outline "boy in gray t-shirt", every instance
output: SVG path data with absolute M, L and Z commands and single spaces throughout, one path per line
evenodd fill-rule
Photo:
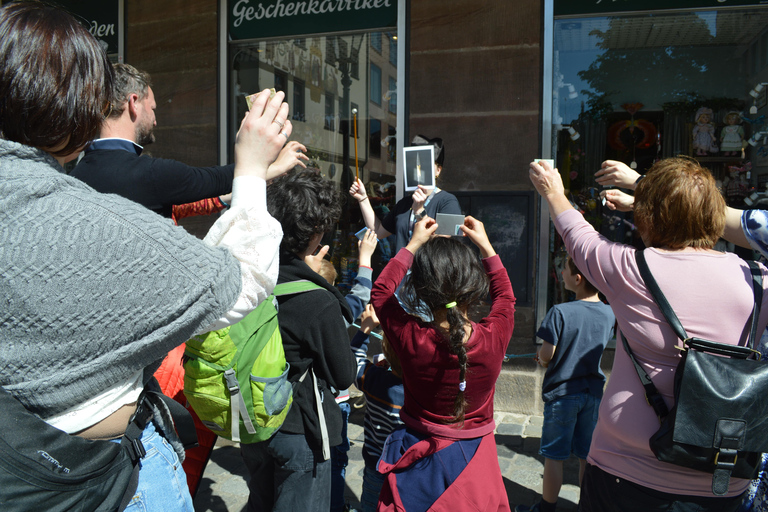
M 565 288 L 576 293 L 576 301 L 556 305 L 548 312 L 536 334 L 543 342 L 534 360 L 547 369 L 543 382 L 542 397 L 545 404 L 540 452 L 545 458 L 542 499 L 532 506 L 517 505 L 515 512 L 554 512 L 563 479 L 563 462 L 573 453 L 580 461 L 580 483 L 586 466 L 586 460 L 597 419 L 599 406 L 606 378 L 600 368 L 601 357 L 606 344 L 614 335 L 615 317 L 610 307 L 599 300 L 597 290 L 577 268 L 569 256 L 562 273 Z

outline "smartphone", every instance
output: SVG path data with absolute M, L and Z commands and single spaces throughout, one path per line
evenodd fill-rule
M 363 238 L 368 230 L 369 229 L 365 227 L 356 233 L 355 234 L 355 235 L 358 239 L 362 241 L 363 239 Z
M 438 213 L 436 216 L 436 220 L 438 227 L 435 233 L 440 235 L 457 236 L 463 236 L 463 233 L 460 228 L 464 223 L 465 216 L 454 214 L 446 214 Z

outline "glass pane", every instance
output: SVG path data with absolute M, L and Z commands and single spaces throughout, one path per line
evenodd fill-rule
M 395 103 L 396 81 L 389 78 L 390 89 L 385 95 L 382 89 L 384 77 L 397 77 L 396 61 L 388 53 L 397 47 L 381 40 L 393 37 L 389 33 L 372 32 L 360 34 L 322 36 L 232 44 L 230 50 L 229 140 L 233 142 L 235 134 L 246 109 L 245 96 L 272 87 L 285 92 L 291 108 L 290 117 L 293 124 L 292 139 L 307 145 L 311 166 L 318 168 L 326 178 L 337 183 L 345 201 L 342 216 L 337 229 L 324 241 L 332 246 L 332 261 L 336 264 L 342 289 L 348 288 L 357 269 L 357 240 L 354 235 L 363 225 L 359 209 L 355 204 L 346 202 L 349 187 L 358 174 L 366 185 L 373 207 L 381 217 L 394 205 L 396 164 L 395 137 L 397 122 Z M 376 252 L 374 264 L 376 272 L 391 256 L 386 243 L 382 243 L 382 250 Z
M 730 9 L 717 10 L 657 12 L 599 17 L 556 19 L 554 24 L 552 150 L 571 200 L 600 232 L 611 240 L 642 245 L 632 222 L 632 215 L 614 212 L 601 204 L 594 174 L 605 159 L 620 160 L 643 174 L 657 159 L 682 154 L 697 158 L 720 181 L 729 204 L 745 208 L 744 199 L 754 192 L 761 174 L 768 174 L 768 158 L 760 156 L 760 149 L 747 144 L 750 135 L 761 129 L 765 113 L 765 90 L 754 100 L 748 93 L 755 85 L 768 79 L 766 47 L 768 8 Z M 559 237 L 555 235 L 550 245 L 552 270 L 549 294 L 550 302 L 564 301 L 565 291 L 559 283 L 564 253 Z M 753 104 L 757 114 L 748 114 Z

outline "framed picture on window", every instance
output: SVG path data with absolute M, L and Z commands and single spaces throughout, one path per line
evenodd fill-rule
M 420 146 L 406 147 L 403 149 L 404 157 L 404 187 L 405 191 L 412 191 L 417 189 L 419 185 L 429 188 L 435 188 L 434 161 L 434 146 L 431 145 L 427 146 Z

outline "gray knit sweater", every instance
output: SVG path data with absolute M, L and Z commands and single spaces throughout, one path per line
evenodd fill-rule
M 0 383 L 33 412 L 44 418 L 56 415 L 92 397 L 163 358 L 169 350 L 183 343 L 196 331 L 212 323 L 233 307 L 241 288 L 240 263 L 224 248 L 210 247 L 158 215 L 120 196 L 99 194 L 85 184 L 62 173 L 57 161 L 43 151 L 0 139 Z

